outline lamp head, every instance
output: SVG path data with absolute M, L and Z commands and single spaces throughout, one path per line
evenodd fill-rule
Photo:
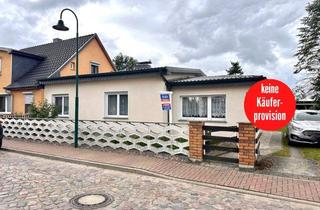
M 70 29 L 64 25 L 64 23 L 62 19 L 60 19 L 57 24 L 53 26 L 53 29 L 61 31 L 67 31 Z

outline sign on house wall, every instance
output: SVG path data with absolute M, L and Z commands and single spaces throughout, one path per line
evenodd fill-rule
M 161 91 L 160 93 L 161 107 L 163 111 L 167 111 L 168 113 L 168 122 L 171 123 L 172 123 L 172 92 L 168 91 Z
M 166 91 L 164 92 L 160 92 L 161 106 L 163 111 L 168 111 L 172 109 L 171 102 L 171 98 L 172 92 Z

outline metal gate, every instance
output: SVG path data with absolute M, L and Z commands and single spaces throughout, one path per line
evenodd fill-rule
M 238 154 L 239 150 L 238 145 L 239 139 L 236 134 L 229 137 L 221 136 L 216 135 L 216 132 L 232 132 L 234 133 L 239 131 L 239 128 L 236 126 L 203 126 L 204 133 L 203 137 L 204 141 L 204 158 L 206 159 L 224 161 L 237 163 L 239 162 L 238 158 Z

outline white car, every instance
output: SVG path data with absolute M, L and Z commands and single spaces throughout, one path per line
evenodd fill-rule
M 320 144 L 320 111 L 312 110 L 297 110 L 293 119 L 289 124 L 288 127 L 288 134 L 289 144 L 296 143 L 303 143 L 317 145 L 315 144 Z

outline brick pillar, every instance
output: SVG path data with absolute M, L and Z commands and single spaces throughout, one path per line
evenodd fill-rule
M 250 123 L 239 123 L 239 167 L 243 169 L 254 169 L 255 164 L 256 160 L 255 151 L 255 135 L 256 131 L 252 124 Z
M 192 121 L 190 122 L 189 123 L 189 159 L 193 161 L 202 161 L 203 159 L 203 143 L 204 145 L 203 138 L 203 122 L 200 122 Z

